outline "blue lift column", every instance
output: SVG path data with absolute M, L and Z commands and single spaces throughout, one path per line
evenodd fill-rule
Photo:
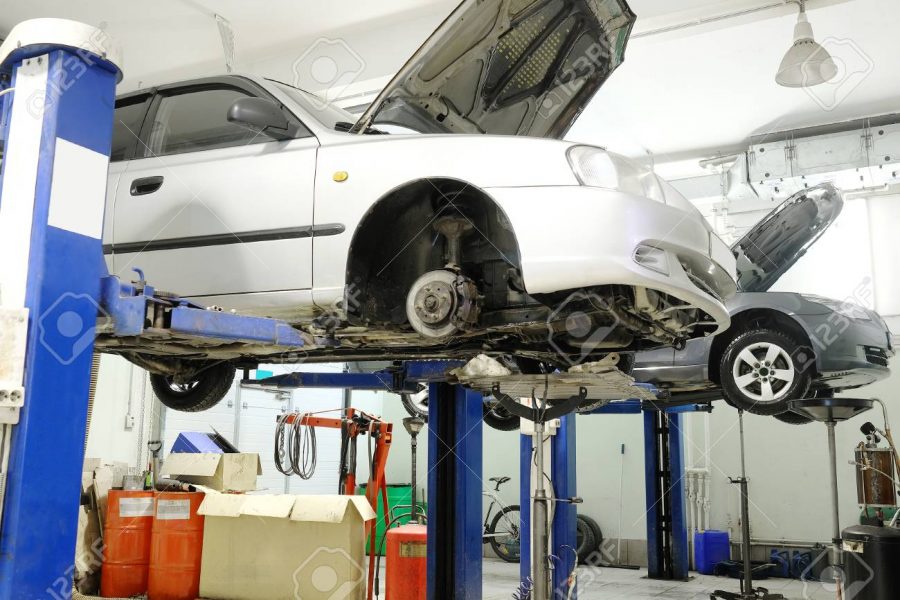
M 682 427 L 683 416 L 680 410 L 644 410 L 645 467 L 648 577 L 654 579 L 687 580 L 689 575 L 689 557 L 685 491 L 684 482 L 684 459 Z M 693 411 L 693 406 L 680 408 Z
M 101 277 L 105 272 L 101 245 L 116 82 L 122 77 L 109 41 L 102 31 L 80 23 L 58 19 L 37 19 L 15 26 L 0 49 L 0 72 L 9 75 L 13 91 L 2 98 L 4 156 L 0 184 L 0 300 L 4 316 L 19 311 L 26 350 L 19 362 L 23 402 L 16 410 L 3 412 L 5 435 L 11 427 L 11 446 L 5 457 L 6 485 L 0 533 L 0 599 L 70 598 L 85 435 L 87 401 Z M 6 373 L 18 366 L 6 364 Z
M 428 471 L 427 600 L 480 600 L 482 595 L 482 448 L 483 398 L 481 393 L 471 391 L 461 386 L 442 383 L 431 383 L 429 389 L 428 458 Z

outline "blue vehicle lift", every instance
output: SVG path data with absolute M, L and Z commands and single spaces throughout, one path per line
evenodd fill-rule
M 116 82 L 122 77 L 101 31 L 75 22 L 34 20 L 15 27 L 8 37 L 10 51 L 0 55 L 0 137 L 5 151 L 0 178 L 0 253 L 6 263 L 0 275 L 0 336 L 5 348 L 24 348 L 0 357 L 0 441 L 10 444 L 2 451 L 2 520 L 0 524 L 0 598 L 23 600 L 37 597 L 70 598 L 91 364 L 95 338 L 147 339 L 157 344 L 264 345 L 287 351 L 300 351 L 310 339 L 284 322 L 208 310 L 183 300 L 159 295 L 147 283 L 128 284 L 108 275 L 103 264 L 101 238 Z M 428 599 L 479 600 L 482 594 L 482 394 L 447 382 L 447 371 L 461 364 L 453 361 L 413 361 L 373 373 L 296 373 L 260 380 L 257 384 L 287 387 L 328 387 L 409 392 L 429 385 Z M 683 467 L 678 409 L 650 411 L 640 401 L 610 403 L 596 413 L 644 412 L 648 446 L 648 537 L 651 547 L 651 576 L 687 577 L 683 490 L 679 472 Z M 575 414 L 565 414 L 553 439 L 550 459 L 554 498 L 575 498 Z M 565 589 L 567 576 L 574 566 L 575 506 L 560 503 L 552 523 L 553 590 Z M 528 523 L 530 490 L 525 493 L 531 460 L 531 438 L 522 436 L 523 515 Z M 523 580 L 530 561 L 528 527 L 523 532 Z

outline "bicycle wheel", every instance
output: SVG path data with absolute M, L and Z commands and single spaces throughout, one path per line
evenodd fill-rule
M 498 557 L 506 562 L 513 563 L 519 562 L 521 553 L 520 544 L 521 518 L 519 505 L 511 505 L 503 508 L 493 519 L 488 531 L 490 545 Z

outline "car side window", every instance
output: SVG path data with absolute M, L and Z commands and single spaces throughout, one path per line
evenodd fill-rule
M 128 159 L 133 155 L 133 149 L 138 142 L 141 127 L 146 111 L 149 96 L 145 95 L 125 99 L 117 101 L 115 108 L 110 161 L 115 162 Z
M 252 95 L 236 88 L 222 87 L 189 91 L 161 97 L 149 135 L 148 155 L 159 156 L 214 149 L 271 141 L 270 137 L 227 120 L 228 110 L 236 100 Z

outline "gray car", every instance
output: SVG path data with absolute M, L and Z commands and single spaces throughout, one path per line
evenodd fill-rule
M 727 403 L 755 414 L 772 415 L 789 423 L 809 422 L 803 417 L 788 411 L 789 400 L 824 395 L 873 383 L 889 375 L 888 360 L 894 355 L 890 332 L 884 320 L 875 312 L 853 303 L 797 293 L 767 291 L 807 250 L 842 211 L 843 202 L 840 192 L 830 184 L 821 184 L 794 195 L 766 217 L 731 248 L 737 259 L 739 292 L 725 302 L 732 319 L 731 327 L 719 335 L 689 340 L 683 349 L 664 348 L 640 352 L 635 355 L 634 375 L 638 381 L 653 383 L 672 391 L 674 395 L 696 392 L 720 392 Z

